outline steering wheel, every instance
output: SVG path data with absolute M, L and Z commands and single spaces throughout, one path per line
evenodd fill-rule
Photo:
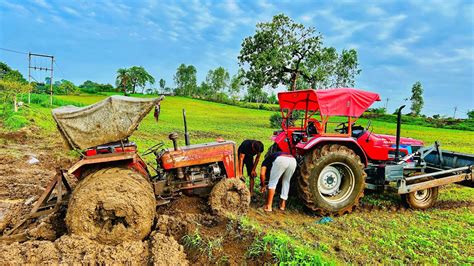
M 367 130 L 370 128 L 371 124 L 371 120 L 368 120 L 368 123 L 366 128 L 364 129 Z
M 335 131 L 341 133 L 345 133 L 347 132 L 347 128 L 348 128 L 345 122 L 341 122 L 343 123 L 338 124 L 335 129 Z
M 148 155 L 152 153 L 154 153 L 164 145 L 164 142 L 159 142 L 161 143 L 158 143 L 150 147 L 142 153 L 142 156 L 144 156 Z

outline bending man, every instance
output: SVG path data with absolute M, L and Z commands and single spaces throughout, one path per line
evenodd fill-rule
M 254 189 L 254 179 L 257 175 L 256 172 L 256 168 L 259 161 L 260 156 L 264 149 L 264 146 L 262 142 L 255 140 L 246 140 L 241 143 L 238 149 L 239 167 L 239 176 L 243 176 L 243 168 L 245 164 L 247 170 L 247 174 L 250 178 L 250 189 L 251 195 L 253 195 Z M 255 161 L 254 158 L 255 154 L 256 156 Z
M 290 181 L 295 171 L 297 163 L 295 158 L 291 154 L 283 152 L 276 152 L 267 157 L 262 163 L 260 175 L 261 181 L 261 192 L 266 192 L 265 179 L 269 177 L 268 194 L 264 210 L 269 212 L 272 211 L 273 198 L 275 194 L 275 190 L 280 179 L 283 175 L 281 193 L 280 210 L 285 210 L 286 206 L 286 202 L 290 186 Z

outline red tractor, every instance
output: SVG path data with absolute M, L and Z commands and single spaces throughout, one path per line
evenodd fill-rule
M 297 158 L 300 166 L 295 175 L 293 185 L 298 188 L 298 195 L 309 209 L 320 214 L 334 214 L 339 215 L 350 212 L 357 206 L 366 188 L 382 191 L 391 187 L 396 190 L 410 207 L 424 209 L 432 206 L 436 199 L 439 185 L 457 182 L 472 186 L 472 166 L 474 162 L 474 156 L 470 155 L 441 151 L 437 143 L 433 146 L 425 147 L 422 141 L 400 137 L 401 106 L 398 112 L 397 136 L 376 134 L 372 132 L 370 119 L 365 127 L 356 124 L 359 117 L 376 101 L 380 101 L 379 94 L 348 88 L 317 90 L 312 89 L 279 93 L 278 97 L 282 118 L 282 130 L 276 131 L 271 139 L 276 143 L 270 148 L 269 153 L 277 151 L 289 152 Z

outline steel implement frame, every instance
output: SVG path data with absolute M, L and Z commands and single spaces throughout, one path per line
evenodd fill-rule
M 71 187 L 69 184 L 65 175 L 68 172 L 59 168 L 56 175 L 50 182 L 43 193 L 41 195 L 32 209 L 28 215 L 14 226 L 11 230 L 5 231 L 1 237 L 0 236 L 0 241 L 11 242 L 22 241 L 26 241 L 28 238 L 28 232 L 15 233 L 20 229 L 27 227 L 31 223 L 33 219 L 37 218 L 57 212 L 62 204 L 68 200 L 68 196 L 72 191 Z M 56 187 L 56 200 L 54 201 L 51 200 L 51 195 Z M 63 193 L 63 185 L 66 190 L 66 194 Z
M 405 194 L 421 190 L 453 183 L 469 180 L 473 181 L 473 166 L 466 166 L 462 167 L 439 171 L 405 178 L 401 180 L 398 189 L 398 194 Z M 417 182 L 415 181 L 424 179 L 426 178 L 433 178 L 435 179 L 425 181 Z M 407 182 L 412 182 L 416 182 L 415 183 L 407 185 Z M 443 177 L 437 178 L 435 176 L 443 175 Z

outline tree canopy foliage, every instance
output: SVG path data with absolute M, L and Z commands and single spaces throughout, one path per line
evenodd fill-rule
M 412 93 L 410 100 L 411 100 L 411 111 L 412 115 L 416 116 L 420 115 L 422 108 L 424 104 L 423 95 L 423 89 L 421 84 L 418 80 L 412 87 L 411 91 Z
M 274 89 L 280 85 L 289 86 L 293 89 L 297 89 L 297 83 L 300 78 L 307 84 L 315 88 L 342 87 L 354 86 L 355 78 L 359 73 L 357 53 L 354 49 L 344 50 L 339 55 L 334 47 L 323 47 L 321 34 L 317 33 L 315 28 L 294 22 L 290 17 L 280 14 L 273 17 L 272 21 L 257 24 L 256 33 L 244 39 L 238 60 L 242 69 L 245 83 L 252 87 L 270 86 Z
M 196 76 L 197 72 L 196 68 L 192 65 L 181 64 L 177 69 L 174 79 L 176 87 L 175 90 L 176 95 L 189 96 L 193 96 L 197 91 L 197 80 Z
M 124 92 L 124 95 L 127 95 L 127 93 L 137 93 L 136 88 L 141 88 L 143 93 L 146 85 L 155 83 L 154 77 L 147 72 L 144 67 L 138 66 L 134 66 L 130 68 L 121 68 L 117 70 L 116 83 L 117 88 Z

